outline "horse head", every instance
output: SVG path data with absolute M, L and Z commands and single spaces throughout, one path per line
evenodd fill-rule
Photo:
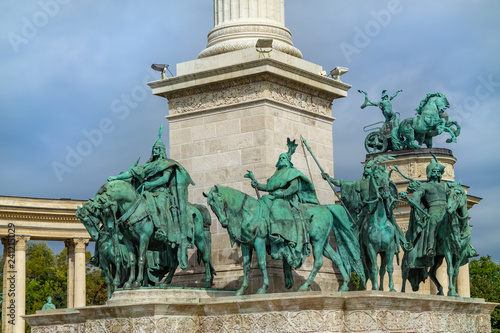
M 428 93 L 425 98 L 421 101 L 419 106 L 415 109 L 418 114 L 422 115 L 424 113 L 428 113 L 426 114 L 432 113 L 439 117 L 439 114 L 445 111 L 450 105 L 445 95 L 441 93 Z
M 459 183 L 455 183 L 450 187 L 448 191 L 449 191 L 447 200 L 447 204 L 446 208 L 448 212 L 448 213 L 452 214 L 464 207 L 466 207 L 467 200 L 467 196 L 460 182 Z
M 99 219 L 92 213 L 90 208 L 93 203 L 92 201 L 86 201 L 82 207 L 78 207 L 76 212 L 76 216 L 82 223 L 86 228 L 92 238 L 96 240 L 99 238 Z
M 219 189 L 217 185 L 214 185 L 208 194 L 203 193 L 207 200 L 208 205 L 209 205 L 219 221 L 224 228 L 226 228 L 228 224 L 227 216 L 225 210 L 226 204 L 219 192 Z

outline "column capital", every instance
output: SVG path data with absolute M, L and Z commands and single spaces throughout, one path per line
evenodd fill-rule
M 91 239 L 85 238 L 74 238 L 69 240 L 67 240 L 72 242 L 75 249 L 75 253 L 85 253 L 86 249 L 86 245 L 87 246 L 90 240 Z
M 75 239 L 68 239 L 64 241 L 65 246 L 69 249 L 67 250 L 74 250 L 75 245 L 74 240 Z
M 30 240 L 30 236 L 24 235 L 16 235 L 15 238 L 15 247 L 16 251 L 25 251 L 26 249 L 26 242 Z

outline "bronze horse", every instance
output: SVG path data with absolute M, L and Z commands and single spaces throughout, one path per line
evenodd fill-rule
M 116 203 L 117 209 L 115 222 L 125 238 L 133 242 L 138 261 L 138 269 L 136 278 L 133 287 L 137 288 L 144 284 L 147 279 L 144 278 L 147 258 L 146 257 L 147 251 L 158 251 L 162 259 L 160 259 L 163 269 L 159 270 L 168 272 L 166 283 L 170 282 L 178 265 L 176 258 L 175 253 L 167 243 L 156 240 L 154 236 L 156 229 L 146 205 L 145 198 L 128 182 L 120 180 L 115 180 L 107 183 L 99 190 L 99 194 L 106 197 L 108 201 Z M 211 260 L 211 236 L 209 231 L 210 223 L 210 215 L 207 208 L 201 205 L 194 205 L 188 204 L 189 215 L 192 220 L 194 228 L 194 243 L 198 251 L 198 262 L 203 261 L 205 269 L 205 280 L 204 287 L 209 288 L 213 283 L 213 279 L 215 272 Z M 159 276 L 163 276 L 160 271 Z
M 266 252 L 270 247 L 271 239 L 269 234 L 270 212 L 264 203 L 240 191 L 220 185 L 215 185 L 208 194 L 204 194 L 207 198 L 207 202 L 219 220 L 222 226 L 227 229 L 232 243 L 236 242 L 241 248 L 243 259 L 244 277 L 242 285 L 237 291 L 235 295 L 242 295 L 247 288 L 252 254 L 255 249 L 257 255 L 259 268 L 263 275 L 263 284 L 256 293 L 261 294 L 265 293 L 269 285 L 266 266 Z M 335 224 L 341 230 L 339 219 L 347 220 L 347 214 L 341 206 L 335 205 L 323 206 L 310 204 L 306 204 L 307 209 L 306 218 L 310 221 L 309 234 L 314 260 L 314 266 L 305 283 L 298 290 L 306 292 L 323 264 L 323 255 L 330 259 L 339 269 L 344 281 L 339 291 L 347 291 L 350 279 L 351 263 L 340 258 L 347 258 L 341 250 L 341 256 L 332 248 L 328 242 L 330 234 Z M 293 278 L 291 272 L 291 263 L 283 259 L 283 265 L 285 276 L 286 288 L 290 289 L 293 285 Z M 362 276 L 364 283 L 364 275 L 362 269 L 357 269 L 358 274 Z M 343 230 L 339 232 L 350 232 Z
M 450 121 L 448 114 L 444 111 L 450 106 L 448 101 L 444 94 L 440 93 L 429 93 L 420 103 L 419 107 L 415 109 L 419 116 L 411 118 L 407 118 L 402 121 L 399 126 L 394 128 L 391 134 L 392 142 L 394 150 L 421 148 L 421 144 L 425 144 L 428 148 L 432 148 L 432 138 L 440 134 L 444 131 L 449 133 L 451 137 L 446 142 L 456 142 L 456 138 L 460 133 L 461 128 L 456 121 Z

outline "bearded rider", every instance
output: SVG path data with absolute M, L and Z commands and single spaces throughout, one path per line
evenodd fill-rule
M 297 146 L 294 139 L 293 143 L 288 138 L 287 143 L 289 151 L 280 155 L 276 166 L 276 170 L 272 177 L 268 179 L 267 184 L 260 184 L 256 180 L 252 180 L 251 186 L 259 190 L 269 192 L 269 195 L 264 195 L 261 199 L 271 212 L 271 220 L 270 233 L 273 240 L 272 245 L 275 250 L 271 251 L 274 259 L 281 259 L 285 258 L 290 265 L 295 268 L 299 267 L 310 252 L 307 224 L 304 218 L 305 214 L 305 208 L 302 204 L 307 203 L 318 204 L 314 187 L 311 181 L 301 172 L 294 167 L 291 161 L 291 157 Z
M 152 148 L 152 157 L 142 166 L 132 165 L 128 171 L 122 173 L 115 177 L 109 177 L 108 180 L 130 180 L 139 192 L 145 196 L 149 210 L 152 214 L 153 223 L 157 229 L 155 236 L 156 240 L 167 242 L 173 247 L 178 247 L 177 257 L 180 267 L 184 269 L 187 267 L 187 249 L 193 247 L 193 223 L 187 212 L 188 198 L 188 186 L 194 183 L 189 174 L 180 164 L 166 156 L 165 146 L 161 140 L 162 126 L 159 131 L 159 136 Z

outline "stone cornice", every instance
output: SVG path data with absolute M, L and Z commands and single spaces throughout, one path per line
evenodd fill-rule
M 314 89 L 331 95 L 331 99 L 347 96 L 347 92 L 351 87 L 350 85 L 322 76 L 318 73 L 314 73 L 271 58 L 263 58 L 246 62 L 184 75 L 158 81 L 147 83 L 153 90 L 153 94 L 161 96 L 169 99 L 172 93 L 204 86 L 208 87 L 217 83 L 226 84 L 231 81 L 246 77 L 258 75 L 268 74 L 272 76 L 281 78 L 281 81 L 290 81 L 300 85 L 309 86 Z

